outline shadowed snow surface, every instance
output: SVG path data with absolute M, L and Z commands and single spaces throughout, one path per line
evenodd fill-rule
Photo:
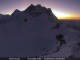
M 3 19 L 1 17 L 0 32 L 0 57 L 33 57 L 37 56 L 42 57 L 40 56 L 51 57 L 66 57 L 70 56 L 73 52 L 72 53 L 72 48 L 78 41 L 79 37 L 77 37 L 78 31 L 74 31 L 73 29 L 67 28 L 65 24 L 61 24 L 60 21 L 58 21 L 56 17 L 52 14 L 51 10 L 48 9 L 40 6 L 36 6 L 30 5 L 32 6 L 28 7 L 28 10 L 22 11 L 22 12 L 18 10 L 17 10 L 10 16 L 8 16 L 10 17 L 3 20 L 7 20 L 2 22 Z M 65 40 L 66 44 L 62 44 L 62 46 L 58 46 L 60 45 L 60 40 L 59 42 L 57 38 L 55 37 L 58 35 L 60 34 L 64 36 L 65 37 L 61 38 L 61 39 Z M 60 23 L 60 26 L 56 26 L 57 24 L 59 25 Z M 57 27 L 58 28 L 53 28 L 56 27 Z

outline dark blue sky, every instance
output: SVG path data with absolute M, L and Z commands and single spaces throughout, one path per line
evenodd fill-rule
M 13 12 L 15 9 L 23 10 L 27 8 L 30 4 L 40 4 L 44 6 L 52 8 L 52 10 L 55 9 L 53 10 L 58 10 L 58 11 L 71 14 L 80 15 L 80 0 L 0 0 L 0 13 L 3 13 L 4 14 Z

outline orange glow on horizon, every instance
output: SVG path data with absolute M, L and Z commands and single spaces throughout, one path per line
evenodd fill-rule
M 77 15 L 65 13 L 60 11 L 54 10 L 52 10 L 52 11 L 59 20 L 80 20 L 80 14 L 79 16 Z
M 62 17 L 57 17 L 58 19 L 63 20 L 80 20 L 80 16 L 72 16 L 74 15 L 70 16 Z

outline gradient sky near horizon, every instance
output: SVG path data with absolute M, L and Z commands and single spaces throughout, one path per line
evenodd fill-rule
M 18 9 L 22 11 L 23 10 L 27 8 L 30 4 L 35 4 L 33 5 L 40 4 L 43 6 L 44 6 L 48 8 L 51 8 L 54 14 L 60 19 L 80 19 L 80 0 L 0 0 L 0 14 L 10 14 L 16 9 Z

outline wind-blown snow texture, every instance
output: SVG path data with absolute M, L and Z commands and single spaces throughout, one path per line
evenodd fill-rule
M 79 33 L 80 31 L 75 30 L 71 28 L 68 28 L 66 24 L 58 20 L 57 19 L 56 17 L 52 12 L 50 8 L 46 8 L 39 5 L 33 6 L 35 5 L 30 5 L 26 10 L 22 11 L 19 11 L 17 8 L 12 14 L 12 15 L 8 16 L 10 15 L 0 15 L 0 49 L 1 47 L 0 52 L 0 57 L 37 57 L 35 56 L 42 57 L 40 56 L 49 57 L 67 57 L 73 55 L 78 55 L 72 52 L 74 51 L 72 50 L 77 51 L 73 49 L 77 44 L 78 43 L 80 38 L 79 37 Z M 59 37 L 56 37 L 57 36 Z

